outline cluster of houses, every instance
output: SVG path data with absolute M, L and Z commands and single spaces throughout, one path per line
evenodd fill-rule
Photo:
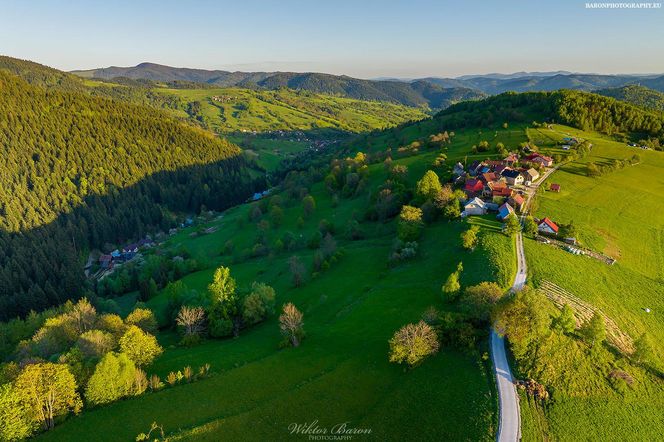
M 461 216 L 484 215 L 490 211 L 497 211 L 499 220 L 503 220 L 513 213 L 521 212 L 524 208 L 525 202 L 525 186 L 530 186 L 540 178 L 539 169 L 553 166 L 553 158 L 535 152 L 521 158 L 516 153 L 511 153 L 502 160 L 494 160 L 478 161 L 471 164 L 467 171 L 461 163 L 456 164 L 453 171 L 458 184 L 463 183 L 463 189 L 468 198 Z
M 108 270 L 112 269 L 114 265 L 129 261 L 135 257 L 138 253 L 140 248 L 152 246 L 153 242 L 149 237 L 141 240 L 139 242 L 130 244 L 118 249 L 113 250 L 110 254 L 102 254 L 99 258 L 100 269 L 104 270 Z

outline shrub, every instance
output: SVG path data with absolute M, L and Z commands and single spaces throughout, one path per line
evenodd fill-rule
M 156 320 L 152 311 L 148 309 L 144 308 L 136 308 L 128 315 L 125 321 L 128 326 L 134 325 L 140 328 L 144 331 L 148 333 L 152 334 L 156 333 L 158 328 Z
M 416 240 L 420 235 L 423 224 L 422 221 L 422 210 L 416 207 L 408 206 L 406 205 L 402 207 L 399 217 L 399 220 L 397 228 L 399 239 L 407 242 Z

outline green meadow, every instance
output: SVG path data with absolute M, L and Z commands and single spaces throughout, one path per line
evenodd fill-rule
M 366 101 L 285 89 L 274 91 L 262 91 L 234 88 L 204 89 L 177 89 L 155 88 L 154 93 L 173 96 L 180 99 L 181 105 L 177 112 L 182 116 L 189 115 L 207 125 L 213 130 L 220 133 L 236 132 L 305 131 L 329 128 L 351 132 L 362 132 L 390 127 L 408 121 L 426 118 L 426 112 L 422 109 L 387 103 Z M 194 111 L 189 107 L 193 103 L 197 103 Z
M 664 214 L 657 208 L 664 193 L 664 183 L 661 179 L 664 162 L 663 153 L 632 148 L 601 135 L 556 125 L 552 129 L 529 130 L 529 137 L 551 154 L 560 153 L 554 145 L 564 134 L 589 140 L 593 145 L 590 155 L 583 159 L 564 165 L 549 178 L 549 182 L 561 184 L 561 193 L 545 192 L 539 194 L 536 215 L 565 223 L 574 221 L 581 244 L 618 259 L 612 266 L 584 256 L 576 256 L 562 250 L 530 240 L 525 241 L 530 283 L 536 286 L 543 280 L 549 280 L 599 308 L 616 322 L 621 329 L 635 339 L 645 332 L 656 342 L 664 340 L 664 278 Z M 623 369 L 635 379 L 633 386 L 624 392 L 618 392 L 608 387 L 607 379 L 596 373 L 595 388 L 582 394 L 567 395 L 561 392 L 543 409 L 530 403 L 523 410 L 524 429 L 537 437 L 532 440 L 544 440 L 542 418 L 547 417 L 549 437 L 562 440 L 657 440 L 663 432 L 661 412 L 664 407 L 664 385 L 661 378 L 661 365 L 648 370 L 631 364 L 621 358 L 616 358 L 615 367 Z M 642 162 L 593 178 L 586 176 L 586 163 L 607 164 L 614 159 L 628 158 L 637 153 Z M 655 346 L 656 359 L 661 362 L 664 355 L 661 346 Z
M 287 261 L 295 253 L 310 268 L 313 252 L 308 249 L 270 254 L 265 257 L 238 260 L 238 256 L 255 242 L 256 230 L 247 217 L 255 203 L 234 207 L 204 227 L 217 227 L 216 232 L 192 237 L 195 228 L 186 228 L 169 238 L 164 247 L 182 247 L 209 264 L 207 269 L 185 276 L 182 281 L 191 289 L 205 291 L 217 265 L 227 264 L 241 287 L 257 280 L 271 285 L 277 290 L 277 306 L 290 300 L 302 310 L 307 337 L 298 349 L 279 349 L 280 338 L 276 316 L 245 332 L 237 339 L 209 340 L 188 349 L 176 345 L 179 338 L 174 331 L 163 330 L 158 338 L 167 351 L 147 370 L 164 378 L 170 371 L 211 363 L 211 377 L 189 384 L 184 384 L 84 412 L 39 437 L 46 440 L 68 440 L 84 438 L 94 433 L 97 440 L 133 439 L 138 433 L 146 431 L 155 420 L 176 440 L 290 440 L 289 424 L 317 421 L 322 428 L 347 421 L 353 428 L 371 428 L 371 435 L 356 437 L 361 440 L 492 440 L 496 431 L 497 403 L 491 369 L 485 353 L 489 348 L 483 341 L 479 351 L 465 352 L 447 347 L 412 371 L 388 362 L 388 338 L 402 325 L 419 320 L 426 307 L 434 306 L 441 311 L 454 311 L 457 306 L 443 302 L 440 287 L 459 262 L 463 262 L 462 287 L 493 279 L 508 287 L 514 272 L 514 248 L 511 240 L 500 233 L 500 224 L 491 216 L 470 220 L 481 227 L 481 246 L 471 252 L 462 249 L 459 236 L 467 227 L 466 222 L 437 221 L 425 227 L 416 259 L 390 268 L 387 259 L 395 237 L 395 223 L 361 222 L 365 237 L 355 241 L 344 239 L 343 230 L 348 220 L 361 216 L 367 205 L 366 195 L 334 202 L 319 182 L 309 190 L 316 200 L 316 213 L 299 228 L 296 221 L 302 214 L 300 203 L 285 203 L 283 222 L 267 231 L 268 245 L 288 231 L 305 238 L 317 230 L 321 218 L 334 223 L 343 257 L 299 288 L 293 288 Z M 408 180 L 412 186 L 439 153 L 435 149 L 395 161 L 409 166 Z M 448 149 L 450 159 L 463 159 L 475 134 L 470 132 L 457 138 Z M 163 292 L 146 303 L 163 322 L 168 300 Z M 381 163 L 370 166 L 369 189 L 379 185 L 388 176 Z M 234 243 L 234 253 L 221 253 L 229 239 Z M 133 294 L 122 299 L 127 304 Z M 116 425 L 121 416 L 123 426 Z

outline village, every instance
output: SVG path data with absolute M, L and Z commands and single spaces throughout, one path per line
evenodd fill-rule
M 537 152 L 532 152 L 522 157 L 515 153 L 510 153 L 501 160 L 486 160 L 472 162 L 467 170 L 460 161 L 453 168 L 453 180 L 456 185 L 462 187 L 467 199 L 463 206 L 462 217 L 479 216 L 495 213 L 498 220 L 505 221 L 511 215 L 524 217 L 528 210 L 527 203 L 548 176 L 555 170 L 553 158 Z M 547 217 L 533 219 L 537 225 L 537 241 L 557 247 L 576 255 L 584 255 L 612 265 L 616 259 L 580 246 L 575 236 L 561 235 L 566 229 Z M 551 183 L 546 190 L 557 193 L 561 192 L 561 184 Z M 568 148 L 579 141 L 574 138 L 565 138 L 563 149 Z
M 497 212 L 497 218 L 502 221 L 506 220 L 511 214 L 518 215 L 524 213 L 526 209 L 528 194 L 534 192 L 542 178 L 549 171 L 553 170 L 554 161 L 551 157 L 534 152 L 522 157 L 515 153 L 511 153 L 501 160 L 474 161 L 466 170 L 462 163 L 457 163 L 454 167 L 453 174 L 455 178 L 455 183 L 459 185 L 463 184 L 463 189 L 467 197 L 462 214 L 463 217 L 485 215 L 490 212 Z M 557 235 L 559 228 L 554 222 L 547 218 L 538 221 L 538 228 L 540 232 L 552 235 Z M 560 184 L 550 184 L 549 191 L 560 192 Z

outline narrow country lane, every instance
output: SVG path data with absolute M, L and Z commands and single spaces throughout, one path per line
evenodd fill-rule
M 497 436 L 497 442 L 514 442 L 521 440 L 521 427 L 519 401 L 514 382 L 513 376 L 507 358 L 504 338 L 492 327 L 490 342 L 491 353 L 499 398 L 499 425 Z M 520 231 L 516 236 L 516 246 L 517 272 L 512 287 L 512 291 L 519 291 L 525 286 L 527 277 L 527 267 L 523 245 L 523 237 Z M 526 201 L 522 219 L 524 219 L 538 188 L 558 167 L 554 167 L 546 171 L 535 186 L 529 187 L 526 193 Z

